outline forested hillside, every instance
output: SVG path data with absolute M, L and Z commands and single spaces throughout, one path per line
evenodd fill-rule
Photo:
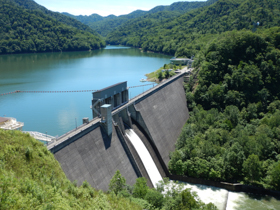
M 176 17 L 191 10 L 211 4 L 218 0 L 209 0 L 206 2 L 176 2 L 168 6 L 158 6 L 148 11 L 137 10 L 129 14 L 125 15 L 116 16 L 112 15 L 105 17 L 100 16 L 96 14 L 93 14 L 89 16 L 74 16 L 67 13 L 63 13 L 69 16 L 75 18 L 85 24 L 89 25 L 93 29 L 105 37 L 110 32 L 117 27 L 127 23 L 127 21 L 131 20 L 136 21 L 135 19 L 140 17 L 145 16 L 144 18 L 150 18 L 154 19 L 156 16 L 156 20 L 161 20 L 166 18 L 166 17 L 170 18 L 171 17 Z M 155 13 L 159 13 L 155 15 Z
M 15 3 L 15 4 L 24 8 L 24 9 L 35 10 L 43 12 L 44 14 L 52 17 L 53 18 L 66 25 L 74 27 L 80 30 L 83 30 L 91 33 L 95 35 L 97 35 L 96 31 L 95 31 L 85 24 L 82 23 L 73 18 L 71 18 L 58 12 L 54 12 L 49 10 L 33 1 L 34 0 L 10 0 L 10 1 Z
M 280 27 L 275 27 L 254 33 L 248 30 L 234 31 L 221 34 L 208 46 L 205 51 L 201 51 L 197 57 L 196 68 L 199 72 L 198 81 L 191 79 L 187 86 L 186 94 L 189 108 L 192 112 L 176 144 L 176 150 L 172 155 L 169 168 L 172 173 L 219 181 L 241 182 L 253 185 L 263 186 L 271 189 L 280 190 L 280 91 Z
M 112 31 L 107 37 L 107 43 L 112 44 L 120 44 L 137 47 L 156 52 L 161 52 L 172 55 L 189 57 L 204 48 L 208 42 L 210 40 L 218 34 L 226 31 L 248 29 L 253 30 L 257 29 L 260 30 L 274 26 L 278 26 L 280 21 L 280 3 L 276 0 L 221 0 L 211 5 L 193 10 L 178 17 L 168 18 L 165 19 L 145 17 L 132 20 Z
M 33 10 L 25 9 L 17 5 L 10 0 L 0 0 L 0 54 L 15 53 L 45 52 L 64 51 L 70 51 L 87 50 L 98 49 L 105 46 L 105 43 L 99 35 L 94 35 L 91 33 L 69 26 L 63 24 L 57 20 L 45 14 L 39 10 Z
M 111 15 L 108 16 L 103 18 L 103 20 L 92 22 L 90 22 L 86 25 L 88 25 L 94 30 L 104 37 L 106 37 L 108 33 L 114 29 L 115 28 L 123 24 L 129 20 L 132 19 L 139 17 L 145 14 L 146 12 L 141 10 L 137 10 L 127 15 L 123 15 L 119 16 Z

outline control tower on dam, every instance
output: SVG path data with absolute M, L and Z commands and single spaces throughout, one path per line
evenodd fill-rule
M 77 180 L 79 186 L 86 180 L 96 189 L 108 190 L 108 186 L 117 169 L 126 178 L 127 184 L 133 185 L 137 177 L 143 177 L 147 178 L 149 187 L 154 187 L 154 182 L 151 178 L 151 174 L 145 166 L 133 143 L 127 135 L 128 131 L 132 129 L 141 140 L 147 149 L 155 164 L 161 177 L 169 177 L 168 167 L 169 157 L 170 152 L 174 151 L 176 141 L 180 134 L 183 126 L 189 117 L 183 82 L 184 77 L 187 69 L 184 70 L 178 74 L 130 100 L 128 100 L 128 94 L 126 82 L 116 84 L 97 92 L 93 93 L 92 108 L 94 118 L 90 121 L 85 120 L 83 125 L 74 130 L 69 132 L 50 144 L 48 145 L 48 149 L 52 152 L 60 164 L 67 177 L 72 181 Z

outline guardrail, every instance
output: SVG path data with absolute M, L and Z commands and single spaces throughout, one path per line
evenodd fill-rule
M 77 127 L 78 128 L 73 129 L 70 131 L 62 135 L 55 139 L 57 140 L 57 141 L 66 136 L 74 132 L 83 127 L 84 127 L 85 124 L 83 124 Z M 88 122 L 90 123 L 96 120 L 97 119 L 99 118 L 97 117 L 94 118 Z

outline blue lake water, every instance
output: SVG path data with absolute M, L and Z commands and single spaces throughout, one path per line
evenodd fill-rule
M 120 82 L 127 81 L 128 86 L 134 86 L 148 84 L 139 82 L 141 78 L 145 78 L 145 74 L 157 70 L 166 63 L 169 63 L 170 56 L 160 54 L 148 53 L 143 53 L 139 49 L 117 46 L 108 46 L 104 49 L 87 52 L 74 52 L 52 53 L 5 55 L 0 56 L 0 94 L 5 93 L 12 92 L 16 90 L 27 91 L 65 91 L 88 90 L 97 90 Z M 82 118 L 87 117 L 92 120 L 92 112 L 90 108 L 92 96 L 92 92 L 85 92 L 77 93 L 19 93 L 0 96 L 0 116 L 13 117 L 25 124 L 23 130 L 28 131 L 36 131 L 48 134 L 54 136 L 59 136 L 75 128 L 76 126 L 76 120 L 78 126 L 82 124 Z M 133 97 L 153 86 L 137 87 L 129 89 L 129 97 Z

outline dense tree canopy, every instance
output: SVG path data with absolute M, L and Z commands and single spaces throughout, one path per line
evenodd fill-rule
M 0 0 L 0 54 L 13 53 L 42 52 L 64 51 L 85 50 L 98 49 L 105 46 L 105 44 L 100 37 L 85 31 L 79 30 L 71 26 L 67 26 L 38 10 L 31 10 L 25 9 L 8 0 Z
M 114 44 L 121 44 L 141 48 L 147 50 L 179 56 L 190 56 L 197 53 L 206 46 L 207 43 L 221 33 L 226 31 L 247 29 L 254 30 L 260 30 L 279 25 L 280 19 L 279 11 L 280 7 L 279 1 L 273 0 L 225 0 L 220 0 L 213 4 L 196 9 L 176 17 L 170 15 L 170 13 L 159 13 L 157 18 L 154 13 L 152 17 L 148 15 L 129 21 L 109 33 L 107 37 L 107 43 Z
M 280 28 L 276 27 L 257 33 L 249 31 L 235 31 L 222 34 L 203 51 L 199 55 L 196 61 L 196 66 L 199 71 L 198 81 L 192 80 L 186 87 L 186 94 L 189 108 L 192 112 L 176 144 L 176 150 L 172 155 L 169 168 L 172 173 L 219 181 L 238 181 L 273 189 L 280 190 L 280 175 L 276 176 L 280 163 L 280 138 L 279 134 L 280 128 L 280 71 L 279 66 L 280 62 L 279 37 Z
M 218 37 L 216 41 L 212 42 L 204 52 L 201 52 L 197 61 L 200 69 L 198 85 L 194 94 L 195 100 L 198 104 L 203 104 L 203 107 L 207 109 L 214 108 L 223 109 L 228 105 L 234 105 L 240 108 L 246 107 L 251 103 L 259 103 L 258 108 L 265 112 L 268 103 L 280 98 L 279 86 L 280 82 L 280 57 L 279 44 L 280 28 L 276 27 L 263 31 L 258 34 L 246 31 L 237 32 L 235 31 L 226 33 Z

